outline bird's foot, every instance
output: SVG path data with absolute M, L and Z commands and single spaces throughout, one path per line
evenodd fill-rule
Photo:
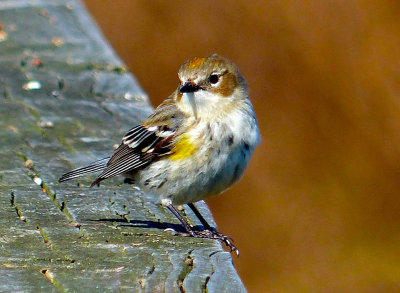
M 224 234 L 217 232 L 219 231 L 207 230 L 204 230 L 200 231 L 190 231 L 190 236 L 197 238 L 214 239 L 218 240 L 225 244 L 230 250 L 230 252 L 235 252 L 237 256 L 239 256 L 239 252 L 238 248 L 234 245 L 233 240 L 230 236 L 222 235 Z
M 235 252 L 237 256 L 239 256 L 239 252 L 238 248 L 234 245 L 233 240 L 230 236 L 223 235 L 223 234 L 213 230 L 203 230 L 201 231 L 193 230 L 185 232 L 178 232 L 172 228 L 168 228 L 164 231 L 170 232 L 174 235 L 178 235 L 186 237 L 193 237 L 198 238 L 209 239 L 218 240 L 225 244 L 230 250 L 230 252 Z

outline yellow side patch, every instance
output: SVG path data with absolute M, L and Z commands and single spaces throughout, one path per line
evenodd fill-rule
M 196 57 L 192 59 L 189 64 L 189 68 L 192 69 L 202 66 L 206 59 L 207 58 L 202 58 Z
M 175 145 L 172 151 L 173 153 L 168 157 L 172 160 L 182 160 L 187 158 L 191 156 L 195 153 L 198 148 L 190 139 L 187 135 L 182 135 L 182 137 Z

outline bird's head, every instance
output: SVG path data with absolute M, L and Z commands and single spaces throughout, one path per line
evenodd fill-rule
M 244 78 L 238 70 L 237 66 L 227 59 L 215 54 L 205 58 L 200 58 L 196 57 L 189 60 L 182 65 L 178 74 L 180 81 L 176 96 L 178 105 L 184 112 L 190 112 L 197 117 L 202 117 L 208 115 L 216 115 L 215 111 L 222 111 L 227 110 L 240 100 L 248 98 L 248 87 Z

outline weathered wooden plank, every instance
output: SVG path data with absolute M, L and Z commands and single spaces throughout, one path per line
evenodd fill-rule
M 108 155 L 123 133 L 149 115 L 152 110 L 145 93 L 105 41 L 79 2 L 42 0 L 26 1 L 5 0 L 0 2 L 0 175 L 0 292 L 13 291 L 35 292 L 44 291 L 109 292 L 113 291 L 174 292 L 241 292 L 245 290 L 233 266 L 230 254 L 224 251 L 218 241 L 175 236 L 163 230 L 167 228 L 181 229 L 173 216 L 162 208 L 155 198 L 121 182 L 120 178 L 107 181 L 99 188 L 88 188 L 90 177 L 70 183 L 58 184 L 57 179 L 65 171 Z M 205 203 L 199 202 L 198 207 L 211 223 L 212 217 Z M 195 219 L 189 208 L 186 212 L 189 219 Z

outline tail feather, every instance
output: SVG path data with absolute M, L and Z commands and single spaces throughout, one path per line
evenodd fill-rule
M 109 157 L 102 159 L 95 162 L 87 166 L 75 169 L 68 172 L 64 174 L 59 178 L 58 182 L 62 182 L 77 178 L 85 175 L 85 174 L 103 171 L 106 168 Z
M 105 179 L 105 178 L 98 177 L 95 181 L 91 183 L 90 187 L 92 187 L 99 184 L 101 181 Z

